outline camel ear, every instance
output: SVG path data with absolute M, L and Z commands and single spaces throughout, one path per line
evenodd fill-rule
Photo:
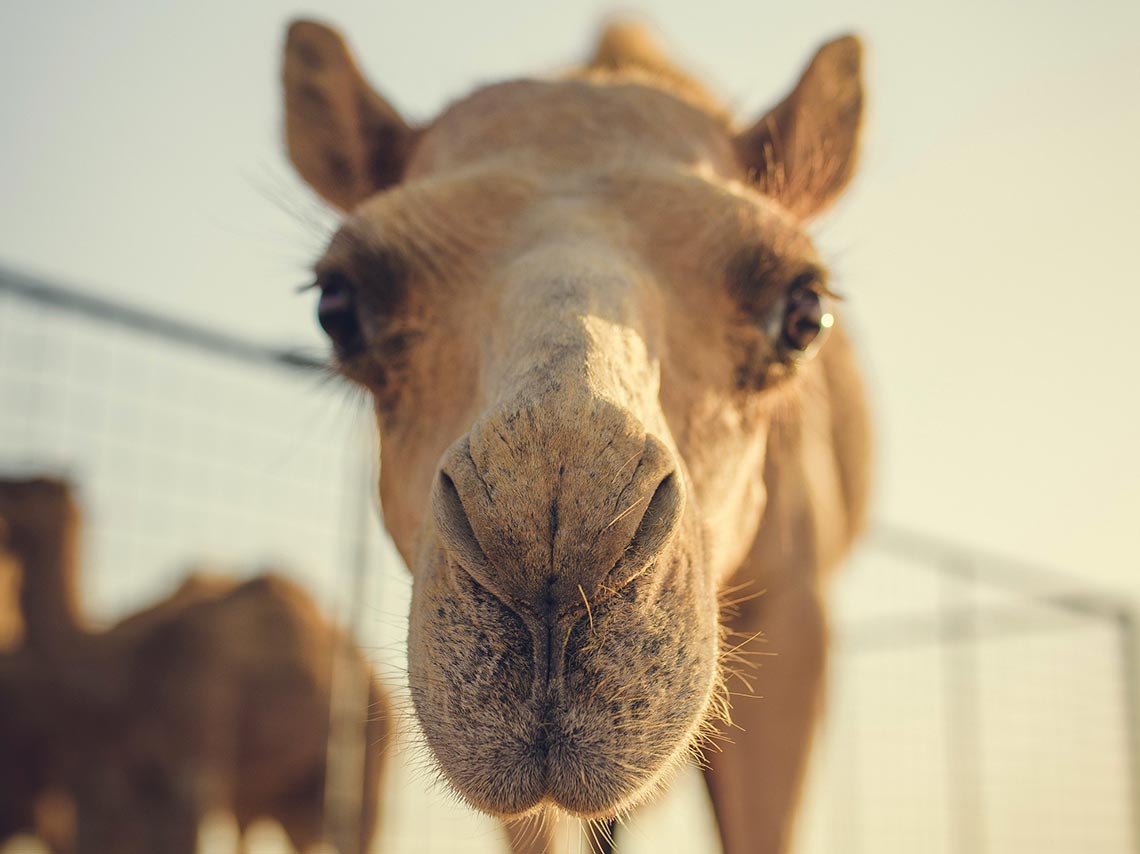
M 397 183 L 402 176 L 415 133 L 383 98 L 374 92 L 358 70 L 343 40 L 335 31 L 319 23 L 301 20 L 290 25 L 284 52 L 283 72 L 286 138 L 289 156 L 300 174 L 318 194 L 345 212 L 375 193 Z
M 861 73 L 861 44 L 855 36 L 847 35 L 826 44 L 819 50 L 790 94 L 756 123 L 738 135 L 735 142 L 738 154 L 752 181 L 765 193 L 779 200 L 792 212 L 805 218 L 818 214 L 834 201 L 847 185 L 855 170 L 863 104 Z

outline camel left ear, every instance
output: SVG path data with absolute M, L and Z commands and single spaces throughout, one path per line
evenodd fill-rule
M 826 44 L 818 51 L 792 92 L 755 124 L 737 136 L 735 142 L 738 155 L 750 178 L 762 192 L 777 199 L 793 213 L 806 218 L 820 213 L 834 201 L 847 185 L 855 171 L 863 106 L 863 90 L 861 78 L 861 44 L 855 36 L 847 35 Z
M 286 139 L 290 158 L 302 177 L 325 199 L 345 212 L 350 210 L 366 198 L 400 181 L 416 134 L 392 106 L 371 88 L 359 71 L 340 34 L 323 24 L 301 20 L 290 25 L 284 53 L 283 71 Z

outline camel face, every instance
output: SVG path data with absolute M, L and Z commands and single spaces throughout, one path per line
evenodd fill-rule
M 689 751 L 719 702 L 717 590 L 751 545 L 764 507 L 763 460 L 772 419 L 797 391 L 797 366 L 819 345 L 828 324 L 826 277 L 799 222 L 834 196 L 839 166 L 817 157 L 795 165 L 793 137 L 776 177 L 767 125 L 736 134 L 697 87 L 672 70 L 637 36 L 607 37 L 593 66 L 564 80 L 511 82 L 481 89 L 423 128 L 412 130 L 363 82 L 337 35 L 303 22 L 291 28 L 285 68 L 289 145 L 298 170 L 347 217 L 317 267 L 319 319 L 332 340 L 341 371 L 373 394 L 382 440 L 380 486 L 386 524 L 414 576 L 408 669 L 417 715 L 440 768 L 461 796 L 489 813 L 511 817 L 550 804 L 581 816 L 609 816 L 642 800 Z M 796 113 L 801 134 L 819 117 Z

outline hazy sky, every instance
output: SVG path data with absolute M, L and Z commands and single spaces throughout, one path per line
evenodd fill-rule
M 878 516 L 1048 564 L 1140 596 L 1140 471 L 1138 394 L 1140 291 L 1135 268 L 1140 135 L 1140 3 L 663 2 L 637 6 L 688 65 L 704 75 L 746 118 L 783 93 L 819 41 L 844 29 L 856 29 L 867 41 L 870 115 L 863 173 L 839 211 L 816 229 L 825 255 L 832 259 L 865 355 L 879 422 Z M 282 154 L 277 74 L 284 23 L 305 8 L 272 1 L 135 2 L 0 3 L 0 260 L 275 342 L 317 344 L 310 298 L 292 295 L 333 222 L 292 175 Z M 323 4 L 320 15 L 344 28 L 372 80 L 412 119 L 425 119 L 478 81 L 553 69 L 583 55 L 609 3 L 457 2 L 369 3 L 346 0 Z

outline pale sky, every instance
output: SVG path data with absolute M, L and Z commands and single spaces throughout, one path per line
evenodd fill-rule
M 862 173 L 839 209 L 815 228 L 824 256 L 831 260 L 864 356 L 878 425 L 877 518 L 1046 565 L 1140 601 L 1140 333 L 1140 277 L 1135 270 L 1140 194 L 1140 3 L 1134 2 L 753 2 L 659 0 L 627 5 L 651 22 L 682 63 L 704 77 L 746 119 L 783 95 L 819 42 L 847 29 L 861 33 L 867 46 L 868 125 Z M 335 221 L 291 173 L 280 139 L 279 53 L 287 19 L 313 10 L 273 0 L 154 2 L 13 2 L 0 5 L 0 262 L 274 343 L 321 347 L 311 297 L 293 295 Z M 583 56 L 611 3 L 457 2 L 376 3 L 344 0 L 322 4 L 318 16 L 343 29 L 373 83 L 412 120 L 425 120 L 480 81 L 554 70 Z

